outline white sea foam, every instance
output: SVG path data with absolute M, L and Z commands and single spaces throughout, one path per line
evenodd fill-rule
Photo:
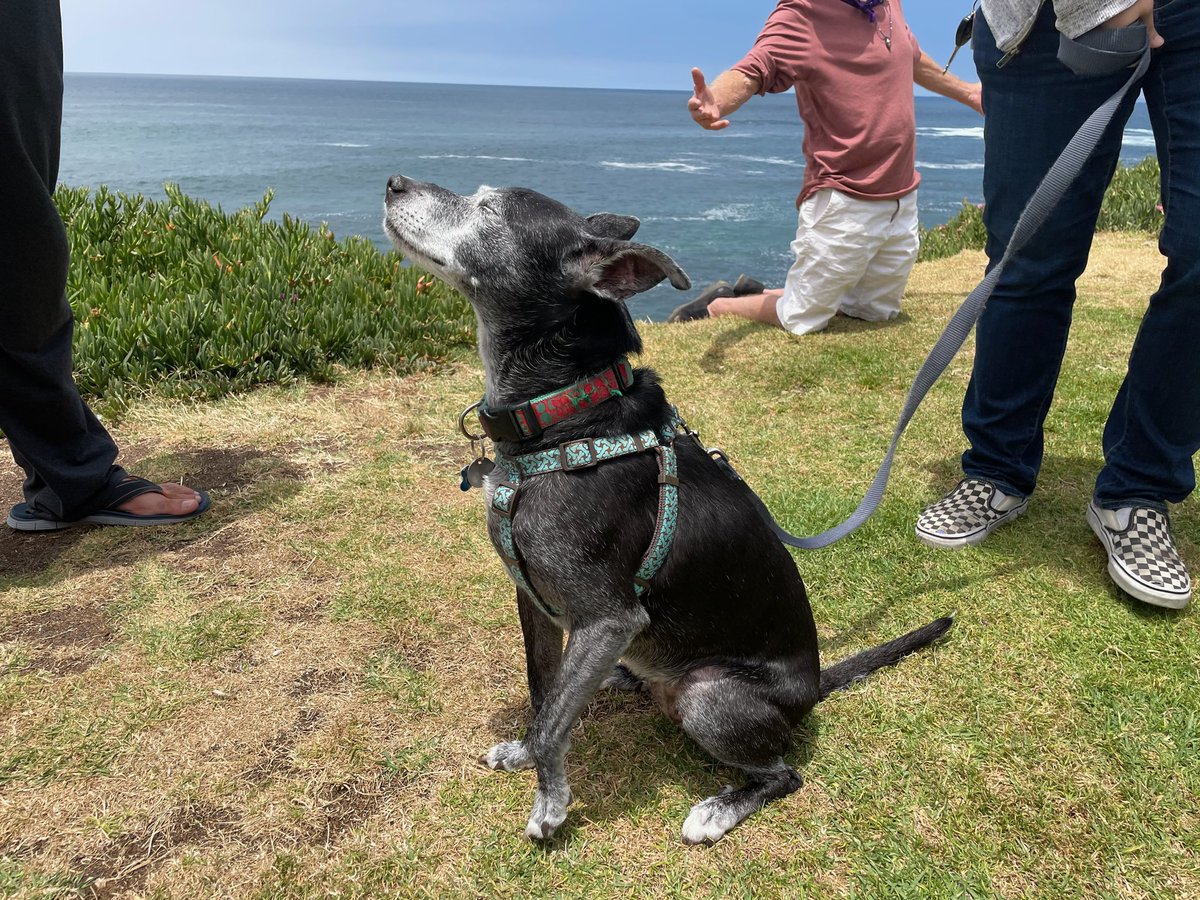
M 673 171 L 684 173 L 695 173 L 707 170 L 707 166 L 694 165 L 677 160 L 667 161 L 638 163 L 617 161 L 601 161 L 600 165 L 605 167 L 621 169 L 642 170 Z
M 766 157 L 749 155 L 735 154 L 728 157 L 733 159 L 789 167 L 803 167 L 803 162 L 797 160 L 775 157 Z
M 371 145 L 358 143 L 344 142 L 323 142 L 321 146 L 344 148 L 366 148 Z
M 984 168 L 984 162 L 976 162 L 932 163 L 927 162 L 917 161 L 915 165 L 919 169 L 942 170 L 978 170 Z
M 705 210 L 699 215 L 661 216 L 643 216 L 643 222 L 711 222 L 718 221 L 741 222 L 752 220 L 753 204 L 727 204 L 721 206 Z
M 1153 131 L 1149 129 L 1130 128 L 1125 131 L 1123 142 L 1123 147 L 1150 148 L 1154 148 L 1155 146 Z
M 526 162 L 535 162 L 535 160 L 522 157 L 513 157 L 486 155 L 444 154 L 432 154 L 428 155 L 421 155 L 417 158 L 430 160 L 437 159 L 473 159 L 499 161 Z
M 748 221 L 751 217 L 752 208 L 750 204 L 727 204 L 702 211 L 702 218 L 707 221 L 724 221 L 737 222 Z
M 932 137 L 964 137 L 982 139 L 985 131 L 981 125 L 972 127 L 921 127 L 916 130 L 917 136 Z

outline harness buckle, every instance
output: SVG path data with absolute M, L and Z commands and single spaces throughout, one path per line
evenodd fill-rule
M 595 466 L 600 461 L 597 457 L 592 437 L 564 442 L 558 446 L 559 460 L 562 471 L 567 472 L 581 470 Z

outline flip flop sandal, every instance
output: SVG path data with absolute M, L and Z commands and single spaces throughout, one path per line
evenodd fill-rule
M 710 285 L 701 292 L 697 297 L 673 310 L 666 320 L 670 323 L 675 323 L 707 318 L 709 315 L 707 307 L 714 299 L 735 296 L 734 288 L 726 281 L 721 280 Z
M 103 509 L 77 520 L 66 521 L 45 517 L 32 511 L 26 502 L 13 507 L 7 518 L 7 525 L 14 530 L 30 532 L 57 531 L 88 524 L 132 527 L 165 525 L 181 523 L 199 517 L 211 507 L 211 499 L 205 491 L 197 491 L 200 496 L 199 506 L 195 511 L 181 516 L 171 515 L 139 515 L 116 509 L 122 504 L 138 496 L 148 493 L 164 493 L 158 485 L 143 478 L 132 476 L 114 487 Z

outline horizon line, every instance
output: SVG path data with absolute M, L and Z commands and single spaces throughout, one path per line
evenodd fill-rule
M 67 70 L 63 74 L 74 76 L 103 76 L 145 78 L 183 78 L 192 79 L 326 82 L 359 84 L 414 85 L 452 87 L 530 88 L 552 90 L 606 91 L 691 94 L 689 89 L 672 88 L 605 87 L 532 83 L 487 83 L 463 81 L 423 81 L 407 79 L 364 78 L 344 77 L 319 77 L 292 75 L 260 75 L 133 72 Z M 917 86 L 913 95 L 918 98 L 940 98 L 934 93 Z M 782 94 L 793 94 L 790 89 Z

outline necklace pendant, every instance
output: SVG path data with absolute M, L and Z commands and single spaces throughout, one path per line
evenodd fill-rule
M 890 54 L 892 47 L 891 40 L 890 36 L 884 35 L 883 38 L 885 46 Z

